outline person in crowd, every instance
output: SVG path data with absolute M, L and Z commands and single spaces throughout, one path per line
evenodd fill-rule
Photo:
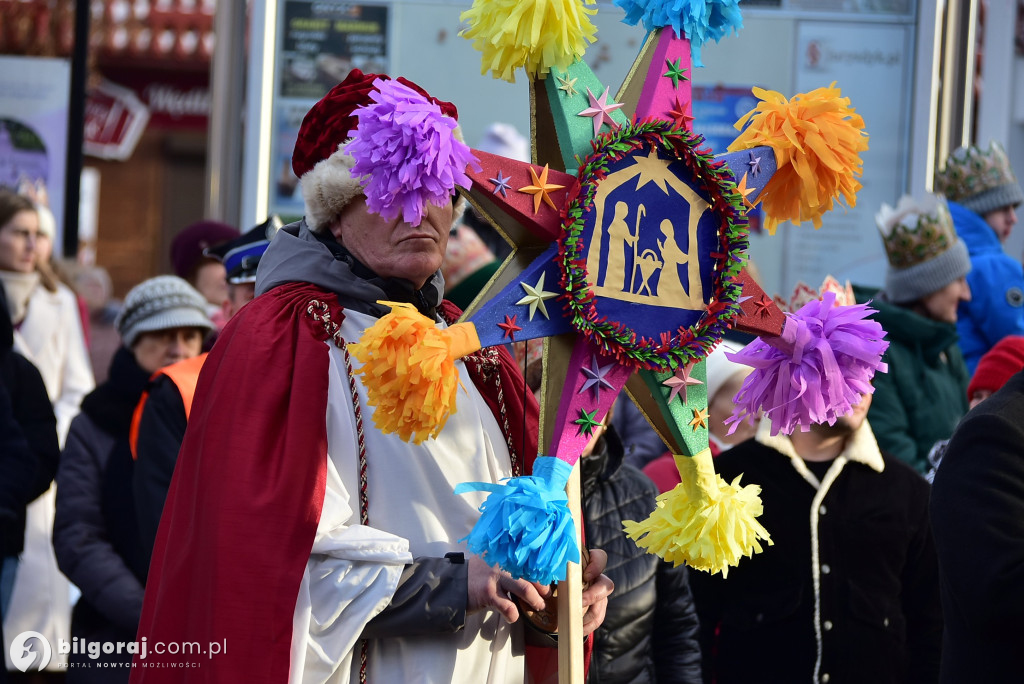
M 149 559 L 141 546 L 132 490 L 133 462 L 128 444 L 132 413 L 151 375 L 162 367 L 200 354 L 204 336 L 213 329 L 202 296 L 185 281 L 175 276 L 159 276 L 140 283 L 128 293 L 116 324 L 123 343 L 115 355 L 106 381 L 84 399 L 81 413 L 73 421 L 60 462 L 53 539 L 57 560 L 62 571 L 83 592 L 72 613 L 72 636 L 87 642 L 134 642 L 141 611 Z M 71 653 L 67 682 L 128 682 L 132 654 L 123 651 L 94 658 L 86 653 Z
M 657 683 L 700 684 L 701 676 L 698 620 L 688 580 L 689 571 L 685 565 L 676 566 L 642 550 L 623 533 L 623 520 L 642 520 L 653 510 L 658 492 L 653 483 L 638 470 L 623 461 L 624 449 L 613 428 L 600 425 L 580 460 L 584 535 L 590 545 L 606 550 L 610 560 L 605 572 L 614 583 L 617 591 L 609 598 L 605 621 L 596 631 L 588 681 L 594 684 L 630 684 Z
M 1024 371 L 1021 337 L 1005 337 L 981 358 L 971 385 L 976 397 L 994 390 L 992 394 L 978 401 L 956 429 L 935 472 L 931 500 L 931 520 L 941 573 L 941 602 L 945 617 L 940 683 L 949 684 L 964 682 L 1016 682 L 1024 670 L 1024 652 L 1021 648 L 1021 625 L 1024 620 Z
M 58 283 L 49 288 L 41 279 L 36 251 L 39 228 L 39 214 L 31 201 L 10 191 L 0 189 L 0 278 L 6 290 L 8 311 L 15 327 L 14 348 L 38 369 L 43 379 L 56 417 L 58 441 L 62 446 L 71 422 L 78 412 L 81 400 L 94 386 L 76 297 L 71 290 Z M 30 504 L 27 513 L 24 550 L 19 559 L 9 610 L 5 618 L 5 637 L 9 640 L 20 632 L 37 631 L 52 643 L 70 639 L 70 615 L 71 587 L 59 570 L 54 557 L 51 537 L 54 511 L 54 491 L 52 487 Z M 47 669 L 51 671 L 62 671 L 67 656 L 56 652 Z M 9 655 L 9 642 L 4 651 Z
M 20 503 L 14 506 L 12 516 L 3 515 L 0 524 L 0 550 L 4 559 L 0 571 L 0 617 L 6 614 L 10 602 L 19 555 L 23 552 L 26 520 L 26 505 L 49 489 L 57 470 L 60 451 L 57 439 L 56 420 L 41 374 L 27 359 L 14 350 L 14 329 L 6 308 L 6 295 L 0 284 L 0 306 L 3 310 L 0 320 L 0 383 L 9 405 L 10 414 L 3 413 L 5 419 L 10 420 L 0 432 L 9 442 L 0 449 L 0 459 L 9 463 L 19 456 L 22 441 L 30 457 L 30 464 L 8 469 L 7 474 L 0 478 L 5 495 L 4 510 L 9 509 L 14 492 L 20 492 Z M 32 478 L 24 487 L 18 474 L 27 470 Z
M 151 556 L 163 508 L 187 425 L 200 372 L 208 354 L 203 354 L 164 367 L 154 375 L 134 414 L 131 446 L 133 455 L 137 460 L 134 471 L 133 492 L 143 548 L 147 558 Z M 227 274 L 228 296 L 222 309 L 226 320 L 230 320 L 242 307 L 253 299 L 258 264 L 273 236 L 280 227 L 279 219 L 274 216 L 239 237 L 211 249 L 208 253 L 223 262 Z
M 889 346 L 883 359 L 888 365 L 888 373 L 876 375 L 874 396 L 869 416 L 881 449 L 925 474 L 929 465 L 928 455 L 938 442 L 948 439 L 967 408 L 966 393 L 969 377 L 959 346 L 956 326 L 959 306 L 973 296 L 965 278 L 972 267 L 965 244 L 957 237 L 944 198 L 931 195 L 920 201 L 904 195 L 894 209 L 884 204 L 876 219 L 889 261 L 884 288 L 879 292 L 855 287 L 858 302 L 871 300 L 875 318 L 886 332 Z
M 466 310 L 502 264 L 483 241 L 475 230 L 464 222 L 456 225 L 451 231 L 442 268 L 446 298 L 462 310 Z
M 965 359 L 969 373 L 973 374 L 980 359 L 994 344 L 1007 335 L 1024 335 L 1024 271 L 1020 262 L 1004 252 L 1002 244 L 1006 241 L 1017 221 L 1016 209 L 1024 199 L 1024 195 L 1004 150 L 998 143 L 990 142 L 988 149 L 973 146 L 962 147 L 953 152 L 935 178 L 935 190 L 945 195 L 956 231 L 968 248 L 972 267 L 966 278 L 973 297 L 960 304 L 957 322 L 960 347 Z
M 107 270 L 100 266 L 67 262 L 64 265 L 74 289 L 85 303 L 90 331 L 88 348 L 92 370 L 98 385 L 105 381 L 113 356 L 121 345 L 121 341 L 114 324 L 122 302 L 114 297 L 112 280 Z
M 177 276 L 184 279 L 204 296 L 208 304 L 208 313 L 220 329 L 226 323 L 220 311 L 228 297 L 228 287 L 225 268 L 221 260 L 214 256 L 207 254 L 207 250 L 239 237 L 239 229 L 219 221 L 203 220 L 191 224 L 183 229 L 171 240 L 170 257 L 173 270 Z
M 727 482 L 742 476 L 760 484 L 763 513 L 759 520 L 771 533 L 774 544 L 730 571 L 728 577 L 691 573 L 690 579 L 701 625 L 705 680 L 721 684 L 770 682 L 881 683 L 937 681 L 942 622 L 938 598 L 938 570 L 928 520 L 928 485 L 918 473 L 882 452 L 866 419 L 873 396 L 865 393 L 853 412 L 831 424 L 812 425 L 810 431 L 772 436 L 770 421 L 763 418 L 756 437 L 719 455 L 715 467 Z
M 390 96 L 415 99 L 450 136 L 457 115 L 453 105 L 432 99 L 414 84 L 354 70 L 307 113 L 298 133 L 292 162 L 306 201 L 305 219 L 278 232 L 259 264 L 255 298 L 228 323 L 204 367 L 155 544 L 139 635 L 153 642 L 188 633 L 192 639 L 227 640 L 227 651 L 192 672 L 159 667 L 134 670 L 136 684 L 221 679 L 235 681 L 523 681 L 525 666 L 515 598 L 540 611 L 550 588 L 510 577 L 465 552 L 462 542 L 478 518 L 482 497 L 453 497 L 453 486 L 464 481 L 496 482 L 525 470 L 524 459 L 536 454 L 536 406 L 505 348 L 490 349 L 455 364 L 461 384 L 458 408 L 436 438 L 415 445 L 375 429 L 364 386 L 345 347 L 389 309 L 378 300 L 408 302 L 442 326 L 452 322 L 456 309 L 443 302 L 440 269 L 455 211 L 454 203 L 418 205 L 424 214 L 418 225 L 370 212 L 362 178 L 351 172 L 354 162 L 345 145 L 357 123 L 356 108 Z M 602 622 L 612 582 L 601 573 L 608 557 L 594 549 L 583 572 L 584 631 L 591 632 Z M 182 656 L 149 654 L 149 662 L 181 662 Z

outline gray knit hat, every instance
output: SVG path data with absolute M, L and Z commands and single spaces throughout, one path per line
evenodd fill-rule
M 1015 207 L 1024 202 L 1024 194 L 1015 176 L 1006 153 L 998 143 L 991 141 L 987 150 L 979 147 L 961 147 L 954 151 L 947 160 L 945 167 L 935 175 L 935 190 L 951 200 L 980 215 L 1009 206 Z
M 151 278 L 132 288 L 125 298 L 122 309 L 114 322 L 125 346 L 131 348 L 141 333 L 184 327 L 196 327 L 208 332 L 214 327 L 206 312 L 206 301 L 198 291 L 181 278 L 167 275 Z
M 875 219 L 881 233 L 889 262 L 884 292 L 888 300 L 897 304 L 913 302 L 940 290 L 955 281 L 967 275 L 971 268 L 969 253 L 964 242 L 957 237 L 944 197 L 929 195 L 920 202 L 908 196 L 902 196 L 895 209 L 884 203 Z

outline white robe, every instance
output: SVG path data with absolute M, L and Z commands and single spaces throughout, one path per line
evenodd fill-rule
M 372 428 L 373 409 L 366 404 L 366 390 L 356 378 L 366 437 L 369 526 L 359 525 L 358 460 L 353 407 L 343 353 L 330 342 L 330 378 L 327 413 L 328 464 L 325 500 L 312 551 L 301 584 L 294 615 L 290 683 L 358 683 L 360 635 L 365 624 L 391 601 L 405 564 L 419 557 L 441 557 L 452 551 L 467 551 L 459 540 L 471 531 L 486 493 L 454 496 L 454 486 L 465 481 L 497 482 L 511 476 L 508 447 L 498 425 L 461 361 L 457 363 L 461 381 L 456 410 L 440 435 L 417 446 Z M 525 674 L 522 628 L 507 625 L 498 614 L 490 611 L 468 616 L 464 630 L 455 633 L 371 641 L 367 680 L 375 682 L 476 682 L 494 684 L 522 684 Z M 341 330 L 345 340 L 356 341 L 375 318 L 348 310 Z

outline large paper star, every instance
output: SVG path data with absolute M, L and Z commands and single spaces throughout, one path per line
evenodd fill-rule
M 696 362 L 692 362 L 676 370 L 673 376 L 663 381 L 663 385 L 671 388 L 671 393 L 666 403 L 670 403 L 681 391 L 684 404 L 688 402 L 687 391 L 689 386 L 705 384 L 700 380 L 691 376 L 691 374 Z
M 577 432 L 589 436 L 593 434 L 594 429 L 598 427 L 601 423 L 595 419 L 598 409 L 588 413 L 586 410 L 581 408 L 579 416 L 573 423 L 580 426 Z
M 581 111 L 578 116 L 592 117 L 594 128 L 594 137 L 598 135 L 603 124 L 607 123 L 611 128 L 615 128 L 616 124 L 609 114 L 614 111 L 623 107 L 623 103 L 608 104 L 607 100 L 610 88 L 606 87 L 603 93 L 599 98 L 594 96 L 588 86 L 587 91 L 590 103 L 590 107 Z
M 590 368 L 582 367 L 581 371 L 586 378 L 579 392 L 582 393 L 593 387 L 596 402 L 600 400 L 600 391 L 602 387 L 613 391 L 615 387 L 606 377 L 611 370 L 617 366 L 613 363 L 599 367 L 597 357 L 592 355 Z
M 495 186 L 491 194 L 496 194 L 500 193 L 503 197 L 507 197 L 507 191 L 511 189 L 509 184 L 510 180 L 510 177 L 505 177 L 500 169 L 497 171 L 497 177 L 488 179 L 492 184 L 493 182 Z
M 497 324 L 499 328 L 503 329 L 505 333 L 504 337 L 513 341 L 515 341 L 514 334 L 522 330 L 522 327 L 518 326 L 516 322 L 518 313 L 511 316 L 505 314 L 505 321 Z
M 700 428 L 707 428 L 708 414 L 707 408 L 692 408 L 693 418 L 690 422 L 689 425 L 693 427 L 694 433 Z
M 558 184 L 548 183 L 549 166 L 546 163 L 539 177 L 534 168 L 530 165 L 529 170 L 532 178 L 533 184 L 519 188 L 519 192 L 532 194 L 534 199 L 534 214 L 538 212 L 542 201 L 553 209 L 558 210 L 549 193 L 552 191 L 566 187 Z
M 639 167 L 640 174 L 637 180 L 636 190 L 638 190 L 649 182 L 654 182 L 667 196 L 669 193 L 667 186 L 666 162 L 659 158 L 656 150 L 651 149 L 646 157 L 638 155 L 632 158 L 636 166 Z
M 673 88 L 678 88 L 679 82 L 680 80 L 687 81 L 689 80 L 686 74 L 686 69 L 681 66 L 682 59 L 680 58 L 674 61 L 665 60 L 668 70 L 663 76 L 664 77 L 671 78 L 673 82 Z
M 568 97 L 572 97 L 576 95 L 578 91 L 574 87 L 578 79 L 576 77 L 569 79 L 568 74 L 564 77 L 555 76 L 560 85 L 556 87 L 557 89 L 564 92 Z
M 528 294 L 515 303 L 518 305 L 529 305 L 529 321 L 533 319 L 534 315 L 538 308 L 546 319 L 550 319 L 546 308 L 545 301 L 558 296 L 558 293 L 544 290 L 544 282 L 546 274 L 542 272 L 535 286 L 531 286 L 526 283 L 519 283 Z

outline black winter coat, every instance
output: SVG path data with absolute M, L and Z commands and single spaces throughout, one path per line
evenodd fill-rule
M 728 577 L 693 572 L 691 583 L 701 622 L 707 680 L 723 684 L 872 684 L 937 682 L 942 627 L 935 552 L 928 523 L 928 486 L 924 479 L 901 461 L 881 455 L 866 423 L 851 439 L 863 440 L 863 449 L 848 442 L 845 450 L 820 477 L 819 489 L 810 482 L 811 470 L 796 455 L 787 437 L 758 435 L 772 446 L 750 439 L 715 458 L 716 471 L 729 483 L 742 474 L 741 484 L 760 484 L 763 512 L 760 520 L 775 543 L 729 570 Z M 820 643 L 821 665 L 814 673 Z
M 588 684 L 699 683 L 700 679 L 700 657 L 697 616 L 689 586 L 687 566 L 675 567 L 654 555 L 646 553 L 624 534 L 622 520 L 643 520 L 653 511 L 658 490 L 652 481 L 634 467 L 623 463 L 623 447 L 613 429 L 609 428 L 592 455 L 581 460 L 585 536 L 589 547 L 602 549 L 609 555 L 605 573 L 616 585 L 608 602 L 606 618 L 595 634 Z
M 17 556 L 22 552 L 24 544 L 25 506 L 48 489 L 56 473 L 60 451 L 57 436 L 55 415 L 41 375 L 30 361 L 13 350 L 13 327 L 7 312 L 6 301 L 0 284 L 0 365 L 0 386 L 9 400 L 7 408 L 0 409 L 4 423 L 0 437 L 0 458 L 4 463 L 3 475 L 0 479 L 0 509 L 5 513 L 0 519 L 0 553 L 4 556 Z M 8 429 L 7 421 L 13 423 Z
M 138 630 L 149 558 L 143 551 L 136 519 L 132 489 L 133 464 L 128 439 L 132 415 L 150 376 L 138 365 L 132 353 L 122 346 L 114 356 L 108 380 L 83 399 L 81 414 L 72 421 L 59 470 L 53 539 L 56 558 L 60 569 L 83 592 L 72 613 L 72 636 L 92 641 L 133 641 Z M 95 663 L 91 669 L 69 669 L 68 682 L 127 682 L 130 670 L 126 668 L 97 668 Z M 100 659 L 111 662 L 131 662 L 131 654 L 115 653 Z M 91 662 L 86 656 L 71 654 L 71 661 Z
M 941 595 L 945 621 L 940 682 L 947 684 L 966 682 L 1018 682 L 1024 680 L 1024 480 L 1024 371 L 1011 378 L 1002 389 L 967 414 L 954 434 L 935 475 L 931 505 L 932 523 L 941 571 Z

